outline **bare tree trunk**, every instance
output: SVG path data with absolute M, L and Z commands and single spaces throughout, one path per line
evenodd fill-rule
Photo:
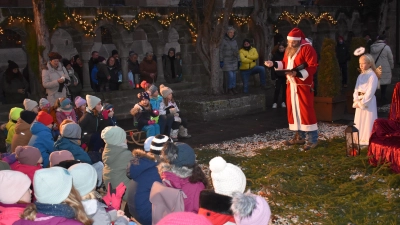
M 255 41 L 255 46 L 257 50 L 258 48 L 259 54 L 259 65 L 263 65 L 265 60 L 269 60 L 271 57 L 271 51 L 273 47 L 273 36 L 274 34 L 272 29 L 272 25 L 268 23 L 268 17 L 267 6 L 272 2 L 267 0 L 257 0 L 253 3 L 255 4 L 255 8 L 251 16 L 253 22 L 255 34 L 254 33 Z M 267 79 L 267 82 L 270 82 L 270 79 Z
M 196 52 L 202 61 L 205 67 L 206 71 L 209 75 L 210 79 L 210 90 L 212 94 L 221 94 L 222 92 L 221 78 L 220 74 L 221 74 L 219 66 L 219 47 L 221 43 L 223 36 L 225 32 L 225 28 L 228 24 L 229 16 L 232 11 L 234 0 L 226 0 L 224 7 L 224 16 L 222 20 L 218 22 L 216 17 L 214 16 L 216 9 L 215 4 L 217 0 L 210 0 L 205 4 L 202 12 L 200 12 L 196 6 L 197 1 L 195 0 L 193 2 L 194 12 L 196 20 L 196 24 L 199 26 L 196 47 Z M 205 18 L 201 21 L 199 20 L 201 17 Z M 203 13 L 202 17 L 199 13 Z
M 378 34 L 381 35 L 386 29 L 387 19 L 389 8 L 389 1 L 387 0 L 383 0 L 383 1 L 380 7 L 380 11 L 378 23 Z
M 39 69 L 41 69 L 48 59 L 47 53 L 50 51 L 49 30 L 44 18 L 45 10 L 45 0 L 32 0 L 33 5 L 34 21 L 34 26 L 37 37 L 37 42 L 39 53 L 38 51 L 39 57 Z

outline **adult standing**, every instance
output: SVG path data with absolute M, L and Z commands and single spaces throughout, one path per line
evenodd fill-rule
M 144 80 L 148 83 L 153 84 L 151 83 L 156 83 L 157 79 L 157 65 L 156 61 L 153 60 L 153 53 L 151 52 L 146 52 L 146 55 L 142 62 L 140 64 L 140 78 L 142 82 Z
M 259 57 L 257 50 L 257 49 L 251 46 L 250 40 L 246 39 L 244 39 L 242 48 L 240 50 L 240 60 L 241 62 L 240 71 L 243 83 L 243 91 L 244 93 L 248 93 L 248 85 L 249 77 L 254 74 L 259 74 L 262 88 L 265 89 L 267 88 L 266 83 L 266 77 L 265 70 L 264 66 L 258 66 L 256 65 L 256 61 Z
M 83 70 L 82 72 L 83 65 L 82 60 L 81 60 L 79 55 L 75 55 L 75 57 L 74 55 L 72 59 L 73 63 L 72 61 L 72 66 L 75 72 L 75 74 L 76 72 L 79 78 L 79 81 L 82 87 L 83 87 Z
M 98 83 L 98 88 L 100 92 L 104 92 L 108 91 L 109 87 L 109 82 L 110 76 L 109 71 L 107 65 L 107 61 L 104 57 L 100 56 L 99 56 L 97 60 L 98 60 L 97 64 L 96 64 L 98 71 L 96 75 L 96 76 Z M 91 76 L 94 77 L 94 75 Z
M 349 59 L 350 61 L 350 55 L 349 50 L 345 43 L 344 42 L 344 38 L 341 36 L 338 37 L 338 42 L 336 48 L 336 56 L 338 60 L 341 73 L 342 77 L 342 83 L 343 87 L 347 87 L 347 63 Z
M 115 60 L 115 64 L 120 70 L 121 68 L 120 69 L 121 65 L 121 64 L 118 51 L 116 49 L 112 50 L 111 58 L 112 56 Z
M 182 72 L 182 68 L 180 64 L 179 59 L 176 59 L 175 52 L 175 48 L 170 48 L 167 56 L 163 58 L 162 62 L 163 64 L 164 77 L 168 84 L 169 83 L 174 83 L 179 82 L 178 79 L 179 76 Z
M 240 66 L 240 59 L 238 51 L 238 46 L 236 40 L 236 36 L 234 27 L 229 26 L 227 31 L 222 41 L 220 46 L 219 51 L 220 66 L 224 73 L 224 77 L 225 91 L 227 93 L 233 94 L 237 94 L 236 87 L 236 72 Z
M 99 52 L 95 51 L 93 51 L 91 55 L 92 55 L 88 63 L 89 67 L 90 84 L 92 89 L 95 91 L 97 91 L 97 87 L 96 86 L 93 82 L 91 77 L 92 71 L 95 66 L 96 63 L 97 65 L 99 54 Z
M 110 77 L 109 82 L 109 90 L 111 91 L 115 91 L 119 90 L 119 85 L 121 84 L 122 80 L 122 74 L 119 64 L 118 66 L 116 60 L 114 57 L 110 57 L 107 61 L 107 66 Z
M 63 65 L 60 61 L 62 59 L 61 55 L 56 52 L 51 52 L 48 54 L 49 60 L 46 67 L 42 71 L 42 86 L 46 89 L 47 99 L 52 107 L 58 98 L 67 97 L 67 87 L 70 83 L 70 79 L 68 73 Z
M 2 88 L 4 92 L 5 96 L 5 100 L 7 104 L 17 104 L 22 103 L 27 96 L 27 92 L 29 89 L 29 85 L 27 81 L 19 70 L 19 67 L 14 61 L 8 60 L 8 68 L 7 68 L 3 77 Z
M 373 42 L 368 31 L 365 31 L 363 35 L 364 38 L 366 42 L 365 51 L 365 53 L 370 53 L 370 49 L 372 44 L 373 44 Z
M 394 64 L 393 55 L 390 47 L 385 43 L 386 38 L 387 37 L 383 34 L 378 37 L 378 39 L 375 43 L 371 45 L 371 54 L 373 57 L 375 61 L 375 63 L 377 67 L 381 66 L 382 70 L 380 81 L 381 97 L 381 101 L 385 102 L 386 100 L 386 95 L 387 85 L 391 83 L 392 73 L 392 69 L 394 68 Z
M 282 108 L 286 108 L 286 76 L 281 76 L 277 75 L 273 69 L 271 72 L 271 76 L 274 81 L 275 79 L 275 88 L 272 108 L 277 108 L 278 97 L 279 97 L 280 92 L 282 92 L 282 102 L 281 104 Z M 273 53 L 272 61 L 281 61 L 283 60 L 286 46 L 282 41 L 278 46 L 278 51 L 276 51 L 274 55 Z
M 135 88 L 139 88 L 140 80 L 140 66 L 138 60 L 138 54 L 132 51 L 129 52 L 128 67 L 128 72 L 131 72 L 132 74 L 132 85 L 135 85 L 134 89 Z
M 286 94 L 287 104 L 287 111 L 289 126 L 290 130 L 297 131 L 293 139 L 285 141 L 285 145 L 304 144 L 303 150 L 308 150 L 316 147 L 318 142 L 318 130 L 317 121 L 314 109 L 313 77 L 316 72 L 318 64 L 317 61 L 317 53 L 308 41 L 306 41 L 304 33 L 299 28 L 294 28 L 289 33 L 287 37 L 288 43 L 284 56 L 283 61 L 266 61 L 265 65 L 269 67 L 273 66 L 278 69 L 293 69 L 295 70 L 286 73 L 287 81 L 287 90 Z M 295 69 L 295 68 L 301 65 L 305 65 L 305 69 Z

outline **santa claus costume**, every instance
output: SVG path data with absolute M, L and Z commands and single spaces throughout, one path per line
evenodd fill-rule
M 318 138 L 318 130 L 317 121 L 314 109 L 314 87 L 313 78 L 316 72 L 318 64 L 317 63 L 317 54 L 310 42 L 307 41 L 303 32 L 299 28 L 294 28 L 289 33 L 287 37 L 288 40 L 296 41 L 300 41 L 300 45 L 296 53 L 291 58 L 285 53 L 283 61 L 278 61 L 273 65 L 279 69 L 294 69 L 302 64 L 306 65 L 304 69 L 294 70 L 298 73 L 293 77 L 287 74 L 287 89 L 286 93 L 287 105 L 287 113 L 289 125 L 289 130 L 298 131 L 303 143 L 307 133 L 309 137 L 304 147 L 305 151 L 316 146 Z M 289 141 L 288 144 L 295 144 Z

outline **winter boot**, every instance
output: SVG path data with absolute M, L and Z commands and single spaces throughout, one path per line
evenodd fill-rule
M 284 144 L 287 146 L 301 144 L 305 144 L 305 140 L 301 138 L 299 133 L 297 132 L 296 132 L 293 138 L 294 139 L 284 141 Z
M 170 138 L 174 141 L 176 141 L 174 142 L 178 141 L 178 132 L 179 130 L 178 129 L 174 130 L 172 129 L 170 134 Z
M 188 135 L 187 128 L 185 128 L 181 125 L 179 128 L 179 137 L 182 138 L 190 138 L 191 136 L 189 133 Z

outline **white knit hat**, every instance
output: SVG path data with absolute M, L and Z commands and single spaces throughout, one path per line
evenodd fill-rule
M 7 170 L 3 170 L 1 171 L 0 172 L 0 202 L 6 204 L 14 204 L 18 202 L 23 196 L 30 187 L 31 183 L 31 181 L 29 177 L 25 174 L 21 172 L 17 171 Z
M 72 166 L 68 169 L 73 178 L 73 185 L 82 197 L 88 194 L 92 191 L 93 191 L 96 185 L 97 181 L 97 173 L 94 167 L 89 164 L 85 163 L 79 163 Z
M 36 101 L 26 98 L 25 98 L 23 102 L 23 104 L 25 108 L 25 110 L 32 111 L 33 109 L 34 108 L 39 105 L 38 104 Z
M 86 100 L 88 107 L 90 110 L 94 109 L 99 102 L 101 102 L 101 99 L 95 96 L 90 95 L 86 95 Z
M 218 156 L 211 159 L 209 163 L 209 167 L 211 171 L 211 177 L 215 192 L 219 194 L 230 196 L 232 197 L 232 194 L 234 191 L 243 193 L 245 189 L 246 185 L 246 178 L 242 170 L 238 167 L 230 163 L 227 163 L 223 158 Z
M 160 86 L 160 92 L 163 98 L 167 98 L 169 94 L 173 93 L 172 89 L 168 87 L 163 85 L 162 83 Z
M 155 136 L 151 136 L 147 138 L 144 143 L 144 149 L 147 153 L 148 152 L 150 151 L 150 147 L 153 139 L 154 139 Z
M 72 187 L 72 177 L 70 173 L 65 169 L 61 167 L 53 167 L 49 168 L 46 168 L 35 171 L 33 183 L 34 189 L 34 194 L 38 202 L 48 204 L 59 204 L 63 202 L 67 198 L 71 191 Z
M 101 133 L 101 138 L 103 139 L 106 144 L 114 145 L 118 145 L 126 142 L 126 132 L 121 128 L 117 126 L 109 126 L 105 128 L 104 128 Z

